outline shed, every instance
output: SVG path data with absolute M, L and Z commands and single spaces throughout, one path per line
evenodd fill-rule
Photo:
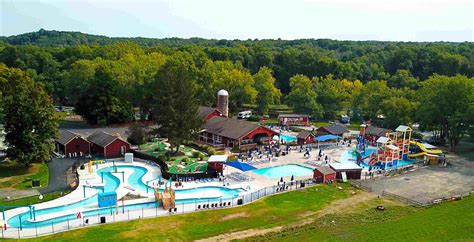
M 325 183 L 334 181 L 336 178 L 336 172 L 332 169 L 329 167 L 323 166 L 319 166 L 321 167 L 316 167 L 313 171 L 313 179 L 318 183 Z
M 215 170 L 216 172 L 221 173 L 223 172 L 223 163 L 228 161 L 228 156 L 226 155 L 211 155 L 208 160 L 208 168 L 211 168 Z
M 292 125 L 296 125 L 309 126 L 310 124 L 310 118 L 308 115 L 296 114 L 281 114 L 278 116 L 279 124 L 282 125 L 288 126 Z
M 97 131 L 89 136 L 87 139 L 91 144 L 91 151 L 103 156 L 106 158 L 111 158 L 121 156 L 130 151 L 130 144 L 118 136 L 113 135 L 103 131 Z
M 56 151 L 65 155 L 65 156 L 72 157 L 86 155 L 90 154 L 91 152 L 90 142 L 83 137 L 79 134 L 68 130 L 64 130 L 60 132 L 60 137 L 55 140 L 56 144 Z
M 323 135 L 329 135 L 327 134 L 342 136 L 346 133 L 349 133 L 349 129 L 348 131 L 345 126 L 340 124 L 332 124 L 334 125 L 327 126 L 323 126 L 317 129 L 316 131 L 318 136 Z
M 330 163 L 329 165 L 336 173 L 336 179 L 340 180 L 344 179 L 343 178 L 342 172 L 346 174 L 347 179 L 351 180 L 360 179 L 361 177 L 362 168 L 358 165 L 356 163 L 348 162 L 343 162 L 339 163 Z
M 310 132 L 303 131 L 305 132 L 301 132 L 296 136 L 297 140 L 297 143 L 298 145 L 309 144 L 314 142 L 314 135 Z

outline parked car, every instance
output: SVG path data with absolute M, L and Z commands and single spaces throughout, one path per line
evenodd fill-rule
M 243 111 L 238 113 L 237 117 L 240 119 L 247 119 L 251 117 L 252 115 L 252 111 L 248 110 L 247 111 Z

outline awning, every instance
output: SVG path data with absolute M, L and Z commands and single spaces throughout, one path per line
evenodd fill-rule
M 231 166 L 245 172 L 246 171 L 248 171 L 253 170 L 258 168 L 252 166 L 248 164 L 237 161 L 229 161 L 231 162 L 227 162 L 223 163 L 223 164 Z
M 208 163 L 217 162 L 226 162 L 228 158 L 228 156 L 226 155 L 211 155 L 208 160 Z
M 315 137 L 315 140 L 318 141 L 325 141 L 335 139 L 339 139 L 342 137 L 335 135 L 323 135 L 321 136 Z

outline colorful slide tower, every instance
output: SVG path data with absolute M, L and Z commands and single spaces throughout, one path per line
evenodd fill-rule
M 355 152 L 356 152 L 357 159 L 356 161 L 359 166 L 365 160 L 369 158 L 368 164 L 371 165 L 375 164 L 375 157 L 374 155 L 370 155 L 363 157 L 363 155 L 365 155 L 366 148 L 366 144 L 365 135 L 366 126 L 367 125 L 364 124 L 360 125 L 360 130 L 359 134 L 357 138 L 357 144 Z

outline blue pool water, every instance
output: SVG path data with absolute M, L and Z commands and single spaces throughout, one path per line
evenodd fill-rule
M 356 163 L 356 158 L 357 160 L 356 154 L 351 150 L 347 150 L 342 153 L 340 157 L 340 162 L 351 162 Z M 414 160 L 400 160 L 396 162 L 395 166 L 404 166 L 412 164 L 416 161 Z M 376 152 L 376 150 L 374 149 L 366 149 L 366 151 L 362 154 L 362 158 L 370 155 Z M 369 158 L 363 161 L 366 162 L 360 165 L 364 168 L 368 168 L 372 166 L 367 164 Z M 392 167 L 387 167 L 390 168 Z
M 310 175 L 314 172 L 313 171 L 312 169 L 307 167 L 293 164 L 288 164 L 290 165 L 284 165 L 265 168 L 259 169 L 252 171 L 258 174 L 272 178 L 278 178 L 286 176 L 292 176 L 290 175 L 299 176 Z
M 34 227 L 51 226 L 51 223 L 57 223 L 75 219 L 77 212 L 79 212 L 81 207 L 92 206 L 97 203 L 97 194 L 76 202 L 59 206 L 43 209 L 36 210 L 35 213 L 37 218 L 42 215 L 69 210 L 72 212 L 69 214 L 42 221 L 34 222 L 27 221 L 30 217 L 29 212 L 22 213 L 11 217 L 8 221 L 9 227 L 20 227 L 20 221 L 23 228 Z M 176 200 L 176 204 L 182 204 L 199 202 L 216 201 L 227 199 L 236 198 L 243 189 L 232 189 L 221 187 L 214 187 L 210 186 L 197 188 L 181 190 L 176 190 L 176 194 L 187 194 L 189 198 Z M 147 190 L 146 184 L 142 180 L 148 169 L 143 167 L 128 165 L 117 166 L 118 171 L 125 169 L 132 169 L 133 173 L 128 177 L 128 183 L 134 188 L 143 191 Z M 111 173 L 113 167 L 101 168 L 97 173 L 100 175 L 103 173 L 104 184 L 103 188 L 105 192 L 115 191 L 119 187 L 121 180 Z M 115 210 L 115 208 L 99 208 L 82 213 L 84 217 L 101 215 L 102 214 L 109 214 Z M 155 202 L 147 202 L 143 203 L 130 205 L 125 205 L 125 210 L 135 210 L 145 208 L 153 208 L 159 205 Z M 203 199 L 199 197 L 204 193 L 208 193 L 216 194 L 216 197 Z M 154 190 L 150 188 L 148 190 L 151 194 Z M 93 189 L 87 189 L 85 194 L 90 190 L 92 193 Z
M 280 140 L 283 142 L 288 143 L 292 142 L 297 141 L 297 138 L 294 136 L 287 135 L 283 134 L 280 134 Z

